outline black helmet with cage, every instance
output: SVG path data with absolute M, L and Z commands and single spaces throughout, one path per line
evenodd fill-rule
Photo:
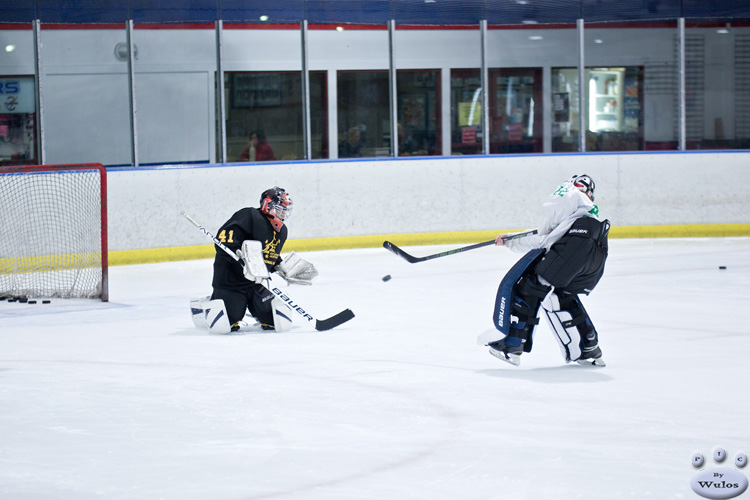
M 588 196 L 593 203 L 594 199 L 595 183 L 591 177 L 585 174 L 580 175 L 574 175 L 570 180 L 574 185 L 577 188 Z
M 278 232 L 291 214 L 293 202 L 289 194 L 282 188 L 278 187 L 274 187 L 263 192 L 260 199 L 260 210 L 268 219 L 274 230 Z

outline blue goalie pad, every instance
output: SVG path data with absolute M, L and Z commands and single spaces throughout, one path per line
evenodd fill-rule
M 538 248 L 530 251 L 523 256 L 506 274 L 501 282 L 497 293 L 493 315 L 493 323 L 496 329 L 505 335 L 509 335 L 512 305 L 515 299 L 515 285 L 521 277 L 529 268 L 533 266 L 543 257 L 546 252 L 544 248 Z

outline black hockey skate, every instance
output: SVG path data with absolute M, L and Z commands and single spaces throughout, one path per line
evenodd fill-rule
M 515 366 L 520 366 L 520 356 L 523 352 L 523 346 L 521 345 L 513 347 L 505 345 L 505 339 L 501 339 L 501 340 L 494 342 L 488 344 L 490 354 Z
M 583 351 L 581 355 L 576 361 L 578 364 L 586 366 L 605 367 L 606 365 L 602 357 L 602 352 L 598 345 L 596 345 L 589 347 L 584 347 Z

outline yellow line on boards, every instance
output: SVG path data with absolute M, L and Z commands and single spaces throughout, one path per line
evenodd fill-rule
M 326 250 L 381 247 L 383 242 L 387 240 L 401 246 L 435 245 L 444 244 L 469 244 L 489 240 L 504 232 L 522 231 L 522 229 L 509 230 L 392 234 L 303 239 L 289 239 L 284 247 L 284 251 L 315 251 Z M 610 238 L 678 238 L 701 237 L 727 237 L 750 236 L 750 224 L 703 224 L 699 225 L 675 225 L 611 227 Z M 133 250 L 110 251 L 109 262 L 110 266 L 187 260 L 210 259 L 215 255 L 213 244 L 192 246 Z

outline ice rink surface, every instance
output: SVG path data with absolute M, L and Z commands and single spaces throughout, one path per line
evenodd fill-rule
M 187 300 L 210 294 L 211 260 L 116 267 L 110 269 L 110 302 L 53 300 L 49 305 L 0 302 L 0 498 L 9 500 L 92 499 L 249 500 L 253 499 L 390 500 L 555 499 L 700 499 L 690 488 L 692 453 L 701 451 L 712 466 L 712 451 L 721 445 L 729 454 L 728 467 L 738 452 L 750 453 L 750 291 L 750 238 L 703 239 L 611 240 L 606 274 L 593 294 L 582 299 L 597 328 L 607 367 L 600 369 L 565 364 L 544 319 L 537 330 L 535 347 L 516 368 L 489 355 L 475 338 L 489 327 L 499 280 L 520 256 L 502 248 L 488 247 L 412 265 L 381 248 L 303 253 L 321 272 L 313 287 L 283 287 L 295 301 L 321 320 L 349 306 L 357 317 L 330 332 L 318 332 L 298 316 L 291 332 L 214 335 L 193 328 Z M 427 255 L 459 246 L 405 247 L 414 255 Z

